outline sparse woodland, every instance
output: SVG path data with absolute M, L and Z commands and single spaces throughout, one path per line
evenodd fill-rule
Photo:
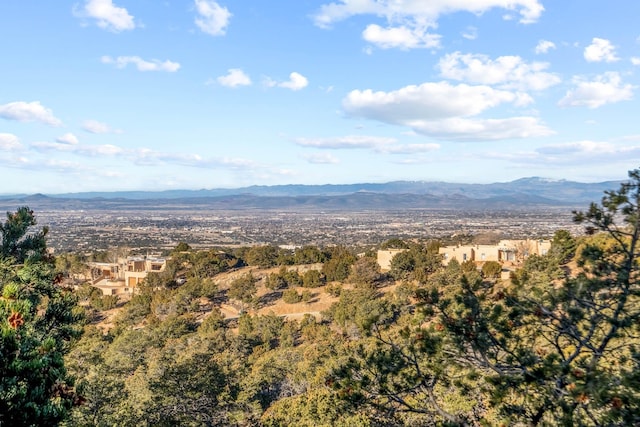
M 506 280 L 500 280 L 500 265 L 451 262 L 443 267 L 435 242 L 388 241 L 380 247 L 406 249 L 393 259 L 390 272 L 380 272 L 371 251 L 359 255 L 349 247 L 304 247 L 293 252 L 269 245 L 249 248 L 196 251 L 183 244 L 176 247 L 164 272 L 150 274 L 138 293 L 125 302 L 105 295 L 85 284 L 74 290 L 63 287 L 64 279 L 81 270 L 84 260 L 78 253 L 47 257 L 44 242 L 47 230 L 37 230 L 34 214 L 25 207 L 9 214 L 2 227 L 0 322 L 0 426 L 54 425 L 75 426 L 469 426 L 500 425 L 623 426 L 640 425 L 640 289 L 638 256 L 640 249 L 640 170 L 633 170 L 625 184 L 604 194 L 602 200 L 575 214 L 575 220 L 585 225 L 585 235 L 574 236 L 562 230 L 554 234 L 551 249 L 545 256 L 532 255 Z M 325 310 L 288 320 L 268 308 L 288 305 L 303 308 L 320 297 L 332 301 Z M 224 315 L 222 303 L 238 308 L 238 316 Z

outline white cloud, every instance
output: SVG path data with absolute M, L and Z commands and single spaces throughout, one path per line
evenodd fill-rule
M 115 130 L 106 124 L 98 121 L 92 120 L 87 120 L 83 123 L 82 127 L 85 131 L 96 134 L 117 133 L 121 133 L 121 130 Z
M 487 55 L 473 54 L 462 54 L 458 51 L 442 57 L 438 64 L 441 75 L 446 78 L 474 83 L 493 85 L 499 85 L 503 88 L 516 88 L 522 90 L 542 90 L 559 83 L 560 79 L 557 75 L 544 71 L 549 67 L 548 63 L 539 62 L 527 63 L 519 56 L 502 56 L 492 61 Z
M 432 120 L 458 116 L 472 116 L 504 103 L 519 103 L 524 101 L 518 94 L 508 91 L 494 89 L 485 85 L 472 86 L 464 84 L 452 85 L 447 82 L 440 82 L 436 83 L 428 82 L 418 86 L 410 85 L 395 91 L 387 92 L 367 90 L 355 90 L 349 93 L 343 101 L 343 107 L 349 115 L 378 120 L 389 123 L 405 123 L 415 120 Z
M 361 117 L 395 125 L 406 126 L 418 133 L 440 139 L 473 141 L 474 140 L 493 140 L 511 138 L 523 138 L 550 135 L 552 131 L 534 117 L 514 117 L 499 119 L 470 119 L 489 109 L 507 103 L 520 106 L 530 103 L 531 99 L 527 94 L 494 89 L 485 85 L 472 86 L 464 84 L 452 85 L 446 82 L 438 83 L 427 83 L 417 86 L 408 86 L 392 92 L 375 92 L 371 90 L 353 90 L 343 101 L 343 107 L 346 113 L 352 116 Z
M 549 50 L 553 49 L 557 48 L 556 47 L 555 43 L 552 42 L 547 40 L 540 40 L 536 46 L 535 49 L 535 53 L 538 54 L 546 54 Z
M 305 147 L 311 147 L 321 149 L 367 149 L 378 153 L 393 154 L 412 154 L 430 152 L 439 149 L 440 145 L 435 143 L 413 144 L 399 144 L 396 138 L 371 136 L 353 135 L 329 138 L 299 138 L 293 141 L 298 145 Z
M 104 156 L 115 156 L 125 154 L 126 150 L 120 147 L 109 144 L 99 145 L 73 145 L 66 143 L 43 141 L 45 142 L 34 142 L 30 144 L 32 148 L 38 151 L 51 151 L 68 152 L 89 157 Z
M 323 149 L 371 149 L 394 144 L 398 141 L 394 138 L 370 136 L 350 135 L 346 136 L 329 138 L 299 138 L 293 141 L 298 145 L 306 147 L 311 147 Z
M 308 82 L 307 78 L 300 74 L 296 72 L 292 72 L 289 76 L 289 80 L 282 82 L 278 82 L 270 78 L 266 78 L 264 82 L 266 86 L 271 87 L 280 87 L 290 89 L 295 91 L 300 90 L 308 86 Z
M 341 161 L 329 153 L 315 153 L 303 157 L 310 163 L 315 164 L 337 164 Z
M 443 140 L 460 141 L 483 141 L 537 137 L 553 135 L 553 131 L 546 126 L 536 117 L 513 117 L 502 119 L 482 119 L 450 118 L 438 121 L 418 120 L 408 123 L 416 132 Z
M 416 23 L 427 23 L 434 26 L 440 16 L 446 14 L 465 11 L 479 15 L 493 8 L 501 8 L 511 11 L 517 11 L 520 15 L 520 22 L 525 24 L 536 22 L 544 10 L 542 3 L 538 0 L 458 0 L 454 2 L 449 0 L 338 0 L 336 2 L 322 5 L 317 14 L 313 17 L 316 25 L 325 28 L 338 21 L 357 15 L 373 15 L 386 18 L 389 22 L 406 20 Z
M 195 5 L 198 16 L 195 21 L 195 22 L 199 29 L 205 33 L 215 36 L 224 35 L 226 32 L 226 28 L 232 15 L 227 8 L 219 5 L 216 1 L 204 0 L 195 0 Z
M 78 138 L 72 133 L 67 133 L 57 138 L 56 139 L 57 142 L 65 144 L 73 145 L 77 145 L 79 142 Z
M 14 120 L 22 122 L 31 122 L 36 121 L 53 126 L 59 126 L 63 123 L 59 119 L 54 116 L 52 110 L 49 109 L 41 105 L 39 101 L 29 102 L 18 101 L 2 105 L 0 105 L 0 117 L 10 120 Z
M 157 71 L 174 72 L 178 71 L 180 67 L 179 63 L 170 61 L 168 60 L 163 62 L 155 59 L 148 61 L 144 60 L 137 56 L 121 56 L 114 58 L 105 55 L 101 57 L 101 62 L 107 64 L 115 64 L 116 67 L 120 69 L 126 68 L 128 64 L 134 64 L 139 71 Z
M 406 26 L 400 26 L 383 28 L 375 24 L 369 24 L 363 32 L 363 39 L 383 49 L 396 48 L 404 49 L 425 48 L 435 48 L 440 46 L 440 35 L 427 33 L 426 28 L 410 28 Z
M 609 40 L 600 38 L 592 38 L 592 44 L 588 46 L 584 49 L 584 58 L 589 62 L 614 62 L 619 60 L 615 53 L 615 48 Z
M 592 81 L 588 81 L 581 77 L 574 77 L 575 89 L 569 90 L 563 98 L 559 101 L 558 105 L 562 107 L 575 106 L 585 106 L 592 109 L 597 108 L 606 104 L 629 100 L 633 99 L 633 89 L 636 87 L 629 84 L 623 84 L 619 73 L 615 72 L 608 72 L 598 76 Z
M 91 18 L 97 20 L 97 25 L 101 28 L 116 32 L 127 30 L 131 30 L 135 28 L 134 18 L 128 12 L 125 8 L 115 6 L 111 0 L 87 0 L 81 10 L 74 9 L 74 14 L 77 16 Z
M 223 86 L 230 87 L 247 86 L 252 84 L 251 78 L 240 69 L 229 69 L 227 75 L 218 77 L 217 82 Z
M 0 149 L 4 151 L 13 151 L 22 149 L 23 147 L 19 140 L 18 136 L 8 133 L 0 133 Z
M 630 60 L 633 65 L 636 66 L 640 65 L 640 57 L 632 57 Z

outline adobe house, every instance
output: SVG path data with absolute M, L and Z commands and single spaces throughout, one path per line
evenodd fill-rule
M 541 255 L 545 255 L 550 248 L 551 244 L 550 240 L 502 240 L 496 245 L 462 245 L 442 247 L 438 249 L 443 258 L 443 262 L 446 266 L 452 259 L 456 259 L 460 263 L 470 260 L 476 262 L 496 261 L 502 263 L 517 263 L 522 262 L 529 256 L 533 254 Z
M 161 272 L 165 270 L 167 258 L 141 256 L 120 258 L 114 263 L 88 263 L 91 269 L 92 285 L 102 290 L 104 295 L 134 294 L 138 286 L 147 276 L 151 272 Z

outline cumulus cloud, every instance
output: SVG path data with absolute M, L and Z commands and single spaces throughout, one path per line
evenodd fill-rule
M 343 101 L 343 109 L 352 116 L 374 119 L 389 123 L 406 123 L 415 120 L 431 120 L 459 116 L 469 116 L 476 115 L 488 109 L 504 103 L 525 104 L 531 101 L 524 95 L 502 90 L 498 90 L 485 85 L 472 86 L 464 84 L 452 85 L 447 82 L 428 82 L 418 86 L 412 85 L 390 92 L 366 90 L 352 90 Z
M 195 5 L 198 16 L 195 20 L 195 22 L 199 29 L 205 33 L 215 36 L 224 35 L 230 19 L 232 15 L 227 8 L 219 5 L 216 1 L 206 0 L 195 0 Z
M 296 72 L 292 72 L 289 76 L 289 80 L 282 82 L 278 82 L 269 78 L 265 79 L 265 85 L 269 87 L 280 87 L 290 89 L 295 91 L 300 90 L 308 86 L 308 79 L 302 75 Z
M 126 68 L 130 64 L 134 64 L 139 71 L 157 71 L 174 72 L 178 71 L 180 67 L 179 63 L 170 61 L 168 60 L 163 62 L 155 59 L 147 61 L 137 56 L 121 56 L 114 58 L 105 55 L 101 57 L 101 62 L 107 64 L 113 64 L 120 69 Z
M 632 99 L 634 86 L 630 84 L 623 84 L 619 73 L 615 72 L 607 72 L 590 81 L 580 77 L 575 77 L 573 81 L 575 85 L 574 89 L 568 91 L 564 97 L 559 101 L 558 105 L 562 107 L 577 106 L 585 106 L 591 109 L 597 108 L 604 105 Z
M 426 28 L 411 28 L 407 26 L 400 26 L 383 28 L 375 24 L 369 24 L 363 32 L 363 39 L 383 49 L 398 48 L 403 49 L 426 48 L 434 48 L 440 46 L 440 35 L 427 33 Z
M 76 16 L 90 18 L 96 20 L 99 27 L 105 29 L 115 32 L 119 32 L 127 30 L 131 30 L 135 28 L 134 18 L 128 12 L 126 8 L 115 6 L 111 0 L 87 0 L 81 9 L 74 8 L 74 13 Z
M 538 54 L 546 54 L 549 50 L 553 49 L 557 48 L 556 47 L 555 43 L 552 42 L 547 40 L 540 40 L 536 46 L 535 49 L 535 53 Z
M 449 79 L 491 85 L 499 85 L 504 88 L 516 88 L 522 90 L 542 90 L 559 83 L 561 79 L 555 74 L 544 71 L 549 67 L 548 63 L 538 62 L 528 63 L 518 56 L 501 56 L 494 60 L 485 55 L 477 54 L 463 54 L 459 52 L 455 52 L 442 57 L 437 65 L 442 76 Z
M 630 60 L 633 65 L 636 66 L 640 65 L 640 57 L 632 57 Z
M 358 15 L 372 15 L 386 18 L 389 22 L 394 21 L 408 20 L 414 22 L 427 22 L 434 26 L 439 17 L 445 14 L 465 11 L 479 15 L 493 8 L 501 8 L 519 13 L 521 23 L 532 23 L 538 20 L 544 10 L 542 3 L 538 0 L 460 0 L 453 2 L 446 0 L 425 1 L 418 0 L 338 0 L 336 2 L 322 5 L 320 9 L 313 18 L 316 25 L 325 28 L 330 27 L 333 23 Z
M 354 117 L 361 117 L 396 125 L 406 126 L 418 133 L 440 139 L 472 141 L 477 140 L 493 140 L 509 138 L 521 138 L 550 135 L 552 131 L 534 117 L 515 117 L 500 119 L 476 119 L 471 117 L 476 116 L 491 108 L 504 104 L 512 104 L 516 106 L 524 106 L 533 101 L 527 94 L 496 89 L 485 85 L 470 86 L 465 84 L 453 85 L 446 82 L 439 82 L 408 86 L 395 91 L 387 92 L 367 90 L 354 90 L 343 99 L 343 108 L 346 113 Z
M 79 142 L 78 138 L 72 133 L 67 133 L 55 139 L 59 143 L 73 145 L 77 145 Z
M 90 133 L 98 134 L 115 133 L 121 133 L 121 131 L 112 129 L 109 125 L 95 120 L 87 120 L 83 122 L 82 129 Z
M 615 48 L 609 40 L 600 38 L 593 38 L 591 45 L 587 46 L 584 50 L 584 58 L 589 62 L 614 62 L 619 60 L 615 52 Z
M 37 121 L 52 126 L 60 126 L 63 122 L 54 116 L 52 110 L 42 106 L 39 101 L 29 102 L 18 101 L 2 105 L 0 105 L 0 117 L 10 120 L 14 120 L 22 122 L 30 122 Z
M 338 164 L 340 160 L 329 153 L 315 153 L 303 157 L 310 163 L 315 164 Z
M 217 80 L 218 83 L 223 86 L 230 87 L 247 86 L 252 84 L 251 78 L 240 69 L 229 69 L 227 75 L 217 77 Z
M 18 136 L 8 133 L 0 133 L 0 149 L 4 151 L 14 151 L 22 149 L 23 147 L 19 140 Z

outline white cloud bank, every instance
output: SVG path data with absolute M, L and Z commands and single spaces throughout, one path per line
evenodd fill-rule
M 447 14 L 459 12 L 467 12 L 479 15 L 493 8 L 500 8 L 520 13 L 520 22 L 525 24 L 532 23 L 538 20 L 544 10 L 543 6 L 539 0 L 416 0 L 339 0 L 335 2 L 322 5 L 319 10 L 313 17 L 314 23 L 321 28 L 328 28 L 336 22 L 360 15 L 371 15 L 386 19 L 388 26 L 384 27 L 376 24 L 368 24 L 362 35 L 365 40 L 383 49 L 394 48 L 406 49 L 419 48 L 434 48 L 440 46 L 440 35 L 429 33 L 429 29 L 437 27 L 437 22 L 440 16 Z
M 119 32 L 127 30 L 132 30 L 136 27 L 133 16 L 131 16 L 125 8 L 116 6 L 113 4 L 112 0 L 87 0 L 82 8 L 74 7 L 74 14 L 79 17 L 96 19 L 98 27 L 115 32 Z
M 452 85 L 447 82 L 428 82 L 418 86 L 413 85 L 389 92 L 366 90 L 353 90 L 343 100 L 343 109 L 348 115 L 375 120 L 390 124 L 406 126 L 418 133 L 440 139 L 472 141 L 473 140 L 491 140 L 511 138 L 521 138 L 551 135 L 552 131 L 542 124 L 534 117 L 513 117 L 501 119 L 488 119 L 472 118 L 491 108 L 504 104 L 511 104 L 518 107 L 529 105 L 533 100 L 528 94 L 495 89 L 486 85 L 471 86 L 466 84 Z
M 590 81 L 580 77 L 574 77 L 573 81 L 575 85 L 575 89 L 569 90 L 563 98 L 559 101 L 558 105 L 562 107 L 566 107 L 585 106 L 591 109 L 595 109 L 604 105 L 632 99 L 634 86 L 630 84 L 623 84 L 619 73 L 615 72 L 607 72 Z
M 539 62 L 528 63 L 518 56 L 502 56 L 492 60 L 488 56 L 479 54 L 463 54 L 459 52 L 454 52 L 441 58 L 437 66 L 442 76 L 449 79 L 489 85 L 498 85 L 503 88 L 515 88 L 521 90 L 543 90 L 560 83 L 561 79 L 557 75 L 544 71 L 549 67 L 549 63 Z
M 536 22 L 544 10 L 542 3 L 536 0 L 430 0 L 340 0 L 336 2 L 322 5 L 319 11 L 314 17 L 315 24 L 321 27 L 327 27 L 336 22 L 357 15 L 373 15 L 386 17 L 390 20 L 396 20 L 409 17 L 415 19 L 435 23 L 441 15 L 458 12 L 468 12 L 479 15 L 493 8 L 501 8 L 511 11 L 515 11 L 520 14 L 520 22 L 525 24 Z
M 589 62 L 614 62 L 619 60 L 615 52 L 615 48 L 609 40 L 600 38 L 592 38 L 592 44 L 588 46 L 584 49 L 584 58 Z
M 216 1 L 204 0 L 195 0 L 195 6 L 198 16 L 195 20 L 195 22 L 198 28 L 205 33 L 215 36 L 219 36 L 224 35 L 232 15 L 227 8 L 219 5 Z
M 155 59 L 148 61 L 136 56 L 121 56 L 114 58 L 106 55 L 101 57 L 101 62 L 107 64 L 114 64 L 117 68 L 122 69 L 126 68 L 130 64 L 135 65 L 138 70 L 143 72 L 150 71 L 176 72 L 181 68 L 179 63 L 167 60 L 163 62 Z
M 419 48 L 435 48 L 440 46 L 440 35 L 428 33 L 425 28 L 405 26 L 391 27 L 384 28 L 376 24 L 369 24 L 362 33 L 363 39 L 383 49 L 398 48 L 405 50 Z
M 52 126 L 60 126 L 63 122 L 54 116 L 52 110 L 42 106 L 39 101 L 29 102 L 18 101 L 2 105 L 0 105 L 0 117 L 10 120 L 14 120 L 22 122 L 40 122 Z

